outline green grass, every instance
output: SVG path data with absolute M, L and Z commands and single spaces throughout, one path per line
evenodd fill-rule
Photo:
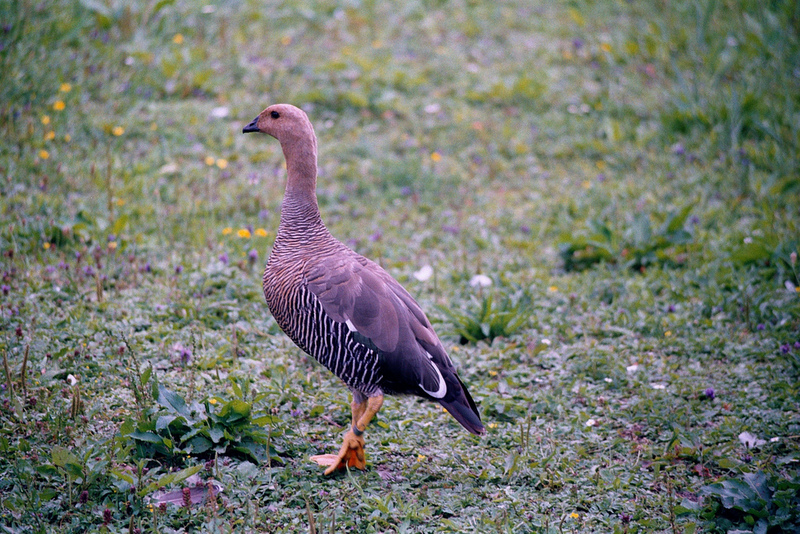
M 2 389 L 0 393 L 0 530 L 7 532 L 688 532 L 793 532 L 798 526 L 796 491 L 800 485 L 800 268 L 796 259 L 800 237 L 800 7 L 791 1 L 599 2 L 348 2 L 290 0 L 282 3 L 88 0 L 50 3 L 0 1 L 0 225 Z M 368 471 L 325 478 L 308 456 L 336 450 L 350 414 L 345 388 L 303 354 L 280 332 L 263 303 L 259 276 L 277 227 L 285 176 L 279 144 L 270 138 L 241 135 L 241 128 L 269 103 L 291 102 L 306 109 L 319 137 L 319 199 L 324 219 L 334 235 L 384 265 L 426 308 L 480 409 L 489 433 L 473 438 L 437 407 L 411 398 L 389 399 L 367 434 Z M 151 506 L 154 494 L 182 488 L 194 472 L 223 486 L 215 501 L 193 506 Z M 480 290 L 469 284 L 478 273 L 494 282 Z M 427 281 L 413 276 L 426 264 L 434 270 Z M 744 431 L 764 442 L 747 449 Z

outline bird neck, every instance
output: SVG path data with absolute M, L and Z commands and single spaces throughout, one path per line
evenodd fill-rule
M 288 143 L 282 147 L 286 162 L 288 175 L 281 212 L 281 226 L 296 227 L 299 223 L 303 226 L 321 223 L 316 193 L 317 160 L 316 141 L 313 135 L 299 142 Z

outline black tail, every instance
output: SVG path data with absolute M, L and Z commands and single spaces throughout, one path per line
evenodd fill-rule
M 475 403 L 464 384 L 456 374 L 452 373 L 451 377 L 455 378 L 457 385 L 453 383 L 450 376 L 444 377 L 448 387 L 448 393 L 443 399 L 437 400 L 462 426 L 470 432 L 476 435 L 481 435 L 485 433 L 485 429 L 482 423 Z

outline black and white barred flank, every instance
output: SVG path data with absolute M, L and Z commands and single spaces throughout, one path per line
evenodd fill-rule
M 281 299 L 268 299 L 270 310 L 281 328 L 295 344 L 342 380 L 351 389 L 359 392 L 368 397 L 380 393 L 379 385 L 383 378 L 380 369 L 380 357 L 375 351 L 355 339 L 355 335 L 346 324 L 334 321 L 326 314 L 317 298 L 303 286 L 295 286 Z

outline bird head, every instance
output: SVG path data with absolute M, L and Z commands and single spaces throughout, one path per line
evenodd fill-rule
M 276 104 L 268 107 L 264 110 L 243 129 L 243 133 L 259 132 L 268 134 L 277 139 L 282 144 L 303 138 L 313 137 L 313 128 L 306 114 L 300 109 L 289 104 Z

